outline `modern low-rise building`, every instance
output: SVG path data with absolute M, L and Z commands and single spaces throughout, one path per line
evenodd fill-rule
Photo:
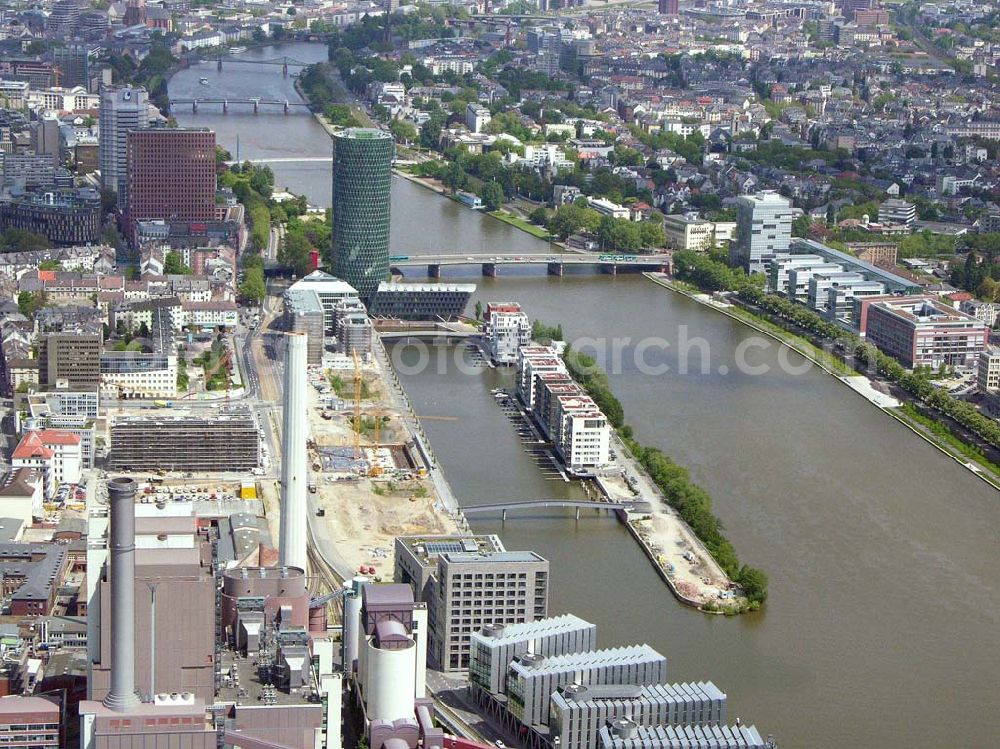
M 861 283 L 866 280 L 861 274 L 837 271 L 830 273 L 814 273 L 809 280 L 808 305 L 811 309 L 821 313 L 826 313 L 829 301 L 828 294 L 829 289 L 842 285 L 846 286 L 855 283 Z
M 329 333 L 334 333 L 336 314 L 335 310 L 338 303 L 342 301 L 359 301 L 358 292 L 348 283 L 320 270 L 316 270 L 292 284 L 288 290 L 293 292 L 304 291 L 311 291 L 316 294 L 323 309 L 325 330 Z
M 458 283 L 418 283 L 382 282 L 378 286 L 370 311 L 373 317 L 416 321 L 429 320 L 433 321 L 444 320 L 448 321 L 455 320 L 463 315 L 469 300 L 476 289 L 476 284 Z
M 65 190 L 36 193 L 26 193 L 0 201 L 0 231 L 15 229 L 27 231 L 44 236 L 54 245 L 67 246 L 96 244 L 100 242 L 103 219 L 100 197 L 95 190 Z
M 521 656 L 510 665 L 507 686 L 507 709 L 520 724 L 532 728 L 549 725 L 552 694 L 560 687 L 576 684 L 591 686 L 610 684 L 656 685 L 666 681 L 667 659 L 648 645 L 632 646 L 567 654 L 548 658 L 530 653 Z
M 627 718 L 622 718 L 600 729 L 600 749 L 687 749 L 692 746 L 701 749 L 769 749 L 775 744 L 761 736 L 755 727 L 740 724 L 732 726 L 702 726 L 696 725 L 644 727 Z
M 551 698 L 549 728 L 551 743 L 561 749 L 598 749 L 600 745 L 600 730 L 609 723 L 622 718 L 629 718 L 638 725 L 649 727 L 686 725 L 717 726 L 725 723 L 727 696 L 711 682 L 643 685 L 619 684 L 595 686 L 572 684 L 557 689 Z
M 597 646 L 597 626 L 570 614 L 512 625 L 487 625 L 471 636 L 469 678 L 474 690 L 482 690 L 493 696 L 506 695 L 509 666 L 516 658 L 529 652 L 547 657 L 551 657 L 568 653 L 593 651 Z
M 905 367 L 928 366 L 935 368 L 940 366 L 973 367 L 986 344 L 987 328 L 983 322 L 937 300 L 923 299 L 904 299 L 875 301 L 868 307 L 865 332 L 866 338 L 885 353 L 895 358 Z

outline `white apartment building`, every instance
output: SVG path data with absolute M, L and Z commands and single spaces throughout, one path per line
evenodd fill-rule
M 517 361 L 518 351 L 522 346 L 528 346 L 531 341 L 531 322 L 518 303 L 489 303 L 484 314 L 484 336 L 492 361 L 497 364 L 512 365 Z
M 880 282 L 863 280 L 856 282 L 848 282 L 834 285 L 827 289 L 827 297 L 826 316 L 832 321 L 841 320 L 847 322 L 852 322 L 854 313 L 854 299 L 859 298 L 881 296 L 885 294 L 885 286 Z
M 491 115 L 490 110 L 477 103 L 471 102 L 467 104 L 466 113 L 466 125 L 470 132 L 475 133 L 483 133 L 491 120 Z
M 235 328 L 238 322 L 238 306 L 233 302 L 222 301 L 218 302 L 205 301 L 207 302 L 186 302 L 182 304 L 184 327 L 216 327 Z
M 610 216 L 614 218 L 630 219 L 630 212 L 628 208 L 605 198 L 595 197 L 588 197 L 588 206 L 603 216 Z
M 44 429 L 25 433 L 12 454 L 11 464 L 13 468 L 33 468 L 40 471 L 44 480 L 44 493 L 47 500 L 52 499 L 59 485 L 66 483 L 80 483 L 83 459 L 81 441 L 78 435 L 62 430 Z
M 910 225 L 917 219 L 916 205 L 900 199 L 889 199 L 879 204 L 878 215 L 878 222 L 881 224 L 893 224 Z
M 669 247 L 680 250 L 706 251 L 714 245 L 714 223 L 694 216 L 680 215 L 666 215 L 664 219 L 664 230 L 666 237 L 666 242 Z
M 576 473 L 581 473 L 607 466 L 610 462 L 610 429 L 605 416 L 588 396 L 578 398 L 564 397 L 559 399 L 559 406 L 561 413 L 560 439 L 556 446 L 559 453 L 570 470 Z
M 133 397 L 156 398 L 171 398 L 177 394 L 177 356 L 160 353 L 104 352 L 101 356 L 101 393 L 103 397 L 116 397 L 120 394 Z

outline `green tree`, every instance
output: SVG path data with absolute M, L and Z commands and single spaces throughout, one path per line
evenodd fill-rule
M 540 206 L 535 209 L 529 214 L 528 219 L 531 223 L 541 226 L 545 226 L 548 222 L 549 213 L 544 206 Z
M 296 276 L 302 277 L 308 274 L 312 268 L 312 254 L 313 247 L 303 231 L 287 231 L 278 253 L 278 261 L 283 265 L 291 267 Z
M 266 286 L 262 268 L 256 266 L 248 268 L 245 272 L 244 279 L 239 289 L 239 293 L 242 300 L 255 304 L 260 304 L 266 296 Z
M 47 301 L 44 292 L 33 292 L 23 291 L 18 294 L 17 302 L 20 312 L 28 318 L 33 319 L 36 312 L 43 307 L 44 307 Z
M 806 214 L 805 214 L 795 219 L 792 224 L 792 236 L 797 237 L 808 237 L 811 226 L 811 218 Z
M 404 120 L 394 119 L 389 125 L 389 129 L 396 141 L 405 144 L 409 144 L 415 141 L 418 137 L 418 132 L 415 126 L 411 123 Z
M 191 269 L 183 264 L 183 260 L 181 254 L 175 250 L 171 250 L 166 253 L 164 260 L 164 274 L 169 275 L 188 275 L 192 273 Z
M 49 249 L 53 246 L 46 236 L 22 229 L 12 228 L 0 233 L 0 252 L 12 252 L 33 251 Z
M 480 196 L 487 211 L 496 211 L 503 205 L 504 199 L 504 193 L 502 188 L 497 182 L 487 182 L 483 184 L 480 192 Z
M 477 320 L 482 320 L 483 316 L 483 306 L 481 301 L 477 300 L 475 307 L 475 316 Z

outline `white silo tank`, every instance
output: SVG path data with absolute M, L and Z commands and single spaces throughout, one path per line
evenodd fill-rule
M 352 589 L 344 595 L 343 602 L 344 619 L 343 624 L 343 667 L 345 675 L 353 673 L 355 661 L 358 657 L 358 646 L 360 639 L 360 615 L 362 603 L 362 589 L 367 580 L 361 577 L 356 577 L 350 582 L 345 582 L 343 587 Z
M 415 700 L 414 687 L 416 673 L 416 644 L 411 641 L 407 647 L 396 649 L 382 649 L 370 646 L 366 652 L 367 666 L 367 712 L 369 720 L 385 720 L 390 721 L 413 717 Z

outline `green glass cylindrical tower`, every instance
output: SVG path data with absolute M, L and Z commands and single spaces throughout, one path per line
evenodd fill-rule
M 365 305 L 370 305 L 380 282 L 389 278 L 389 247 L 391 168 L 394 152 L 394 141 L 390 133 L 375 129 L 348 128 L 333 135 L 333 224 L 332 245 L 333 273 L 356 289 Z

